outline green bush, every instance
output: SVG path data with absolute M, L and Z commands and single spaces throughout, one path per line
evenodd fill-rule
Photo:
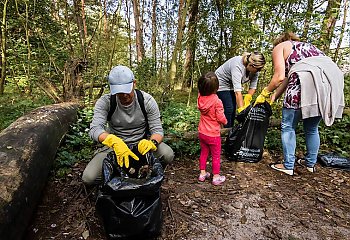
M 77 122 L 72 125 L 69 131 L 66 135 L 61 147 L 59 149 L 57 153 L 56 160 L 54 165 L 54 169 L 57 177 L 62 177 L 71 171 L 72 166 L 79 161 L 89 160 L 92 156 L 93 152 L 93 143 L 92 139 L 88 136 L 89 127 L 93 114 L 93 110 L 91 107 L 87 107 L 78 111 L 78 117 Z
M 0 131 L 4 129 L 17 119 L 22 116 L 26 113 L 38 107 L 52 103 L 52 101 L 46 97 L 38 94 L 34 94 L 28 98 L 28 96 L 24 97 L 20 95 L 17 95 L 13 93 L 5 93 L 2 95 L 0 95 Z
M 177 154 L 184 155 L 194 155 L 199 153 L 199 144 L 198 139 L 194 140 L 196 141 L 183 139 L 182 136 L 187 132 L 197 131 L 198 124 L 199 120 L 199 112 L 196 107 L 192 106 L 188 107 L 183 103 L 176 103 L 172 102 L 162 112 L 162 121 L 164 130 L 166 135 L 169 134 L 175 136 L 177 136 L 176 140 L 170 142 L 169 144 Z

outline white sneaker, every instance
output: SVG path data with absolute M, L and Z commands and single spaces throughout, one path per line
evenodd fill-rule
M 316 172 L 316 168 L 315 166 L 311 167 L 308 167 L 306 164 L 306 163 L 305 159 L 297 159 L 297 163 L 302 166 L 307 168 L 308 171 L 312 173 L 315 173 Z
M 274 164 L 270 164 L 270 167 L 275 170 L 283 172 L 289 175 L 293 175 L 294 174 L 294 170 L 284 169 L 286 168 L 280 168 L 276 167 L 276 163 Z

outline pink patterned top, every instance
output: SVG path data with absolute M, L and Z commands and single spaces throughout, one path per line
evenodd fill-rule
M 316 47 L 309 43 L 292 41 L 290 42 L 294 45 L 292 47 L 292 51 L 285 61 L 285 74 L 287 78 L 289 71 L 294 64 L 303 59 L 314 56 L 324 56 L 324 53 Z M 283 106 L 287 108 L 299 109 L 300 107 L 301 92 L 300 87 L 300 81 L 299 77 L 297 73 L 294 73 L 289 77 L 284 99 Z

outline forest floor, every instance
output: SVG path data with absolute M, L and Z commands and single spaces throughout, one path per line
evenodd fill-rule
M 167 168 L 161 190 L 163 213 L 163 226 L 158 240 L 184 239 L 209 239 L 213 240 L 230 239 L 286 239 L 290 240 L 303 239 L 329 239 L 336 240 L 350 239 L 350 172 L 322 167 L 317 163 L 317 172 L 313 174 L 300 166 L 295 166 L 295 176 L 289 176 L 271 169 L 268 164 L 281 159 L 280 155 L 265 152 L 262 160 L 258 163 L 229 162 L 223 157 L 221 169 L 227 180 L 222 186 L 213 186 L 209 180 L 204 183 L 197 183 L 198 172 L 198 164 L 197 159 L 175 159 L 174 163 Z M 73 169 L 72 173 L 65 179 L 50 179 L 43 194 L 42 199 L 24 240 L 53 239 L 106 239 L 102 223 L 97 214 L 94 206 L 97 194 L 96 187 L 86 188 L 80 178 L 86 163 L 79 163 Z

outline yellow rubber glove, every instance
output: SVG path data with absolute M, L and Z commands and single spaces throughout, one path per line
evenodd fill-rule
M 270 97 L 272 94 L 272 92 L 268 91 L 266 86 L 262 91 L 260 95 L 259 95 L 255 101 L 254 106 L 257 104 L 262 103 L 266 102 L 264 101 L 270 102 Z
M 143 139 L 138 143 L 138 151 L 143 155 L 145 155 L 148 151 L 153 150 L 151 151 L 156 151 L 157 149 L 157 147 L 151 140 Z
M 117 162 L 120 167 L 123 167 L 124 164 L 126 168 L 129 168 L 129 156 L 130 156 L 136 160 L 140 160 L 139 159 L 128 147 L 124 142 L 123 140 L 116 136 L 110 133 L 102 143 L 103 144 L 113 149 L 115 153 L 117 158 Z
M 252 99 L 252 95 L 250 94 L 245 94 L 243 101 L 244 101 L 244 105 L 240 108 L 237 109 L 239 110 L 237 110 L 239 114 L 241 112 L 249 106 Z

